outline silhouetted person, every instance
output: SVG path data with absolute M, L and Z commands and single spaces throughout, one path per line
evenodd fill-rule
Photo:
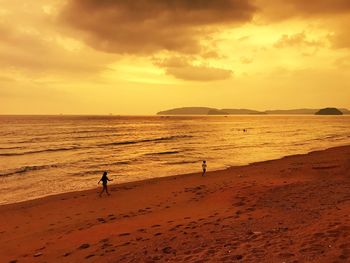
M 102 195 L 105 190 L 108 196 L 109 195 L 110 195 L 107 188 L 107 182 L 109 181 L 113 181 L 113 180 L 108 178 L 107 175 L 107 171 L 105 171 L 102 176 L 98 183 L 99 184 L 102 180 L 103 188 L 99 195 L 101 198 L 101 194 Z
M 206 172 L 207 165 L 205 160 L 204 159 L 202 165 L 202 169 L 203 171 L 202 176 L 205 176 Z

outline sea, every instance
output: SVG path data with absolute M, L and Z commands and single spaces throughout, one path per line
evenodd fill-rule
M 61 116 L 0 116 L 0 204 L 14 203 L 60 193 L 95 188 L 104 170 L 108 172 L 113 184 L 173 175 L 200 172 L 202 160 L 206 160 L 208 172 L 233 166 L 243 165 L 266 160 L 276 159 L 286 156 L 350 144 L 350 116 L 274 115 L 184 116 Z

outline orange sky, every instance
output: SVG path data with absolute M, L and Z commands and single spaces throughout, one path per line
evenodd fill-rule
M 305 107 L 316 108 L 331 106 L 350 108 L 350 1 L 346 0 L 181 0 L 37 0 L 33 1 L 13 0 L 0 0 L 0 114 L 151 114 L 164 109 L 186 106 L 205 106 L 221 108 L 284 109 Z

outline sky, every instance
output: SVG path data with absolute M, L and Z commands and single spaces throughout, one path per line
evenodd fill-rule
M 188 106 L 205 106 L 219 108 L 247 108 L 260 110 L 277 109 L 340 107 L 350 108 L 350 1 L 346 0 L 135 0 L 37 0 L 33 1 L 13 0 L 0 0 L 0 114 L 102 114 L 149 115 L 165 109 Z

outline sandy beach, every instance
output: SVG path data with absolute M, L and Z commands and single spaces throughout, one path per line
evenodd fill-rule
M 181 175 L 110 186 L 111 197 L 98 197 L 99 186 L 92 190 L 62 194 L 0 207 L 0 262 L 296 262 L 350 262 L 350 145 L 302 155 L 290 156 L 277 160 L 269 161 L 218 171 L 209 171 L 205 177 L 200 177 L 201 173 Z

